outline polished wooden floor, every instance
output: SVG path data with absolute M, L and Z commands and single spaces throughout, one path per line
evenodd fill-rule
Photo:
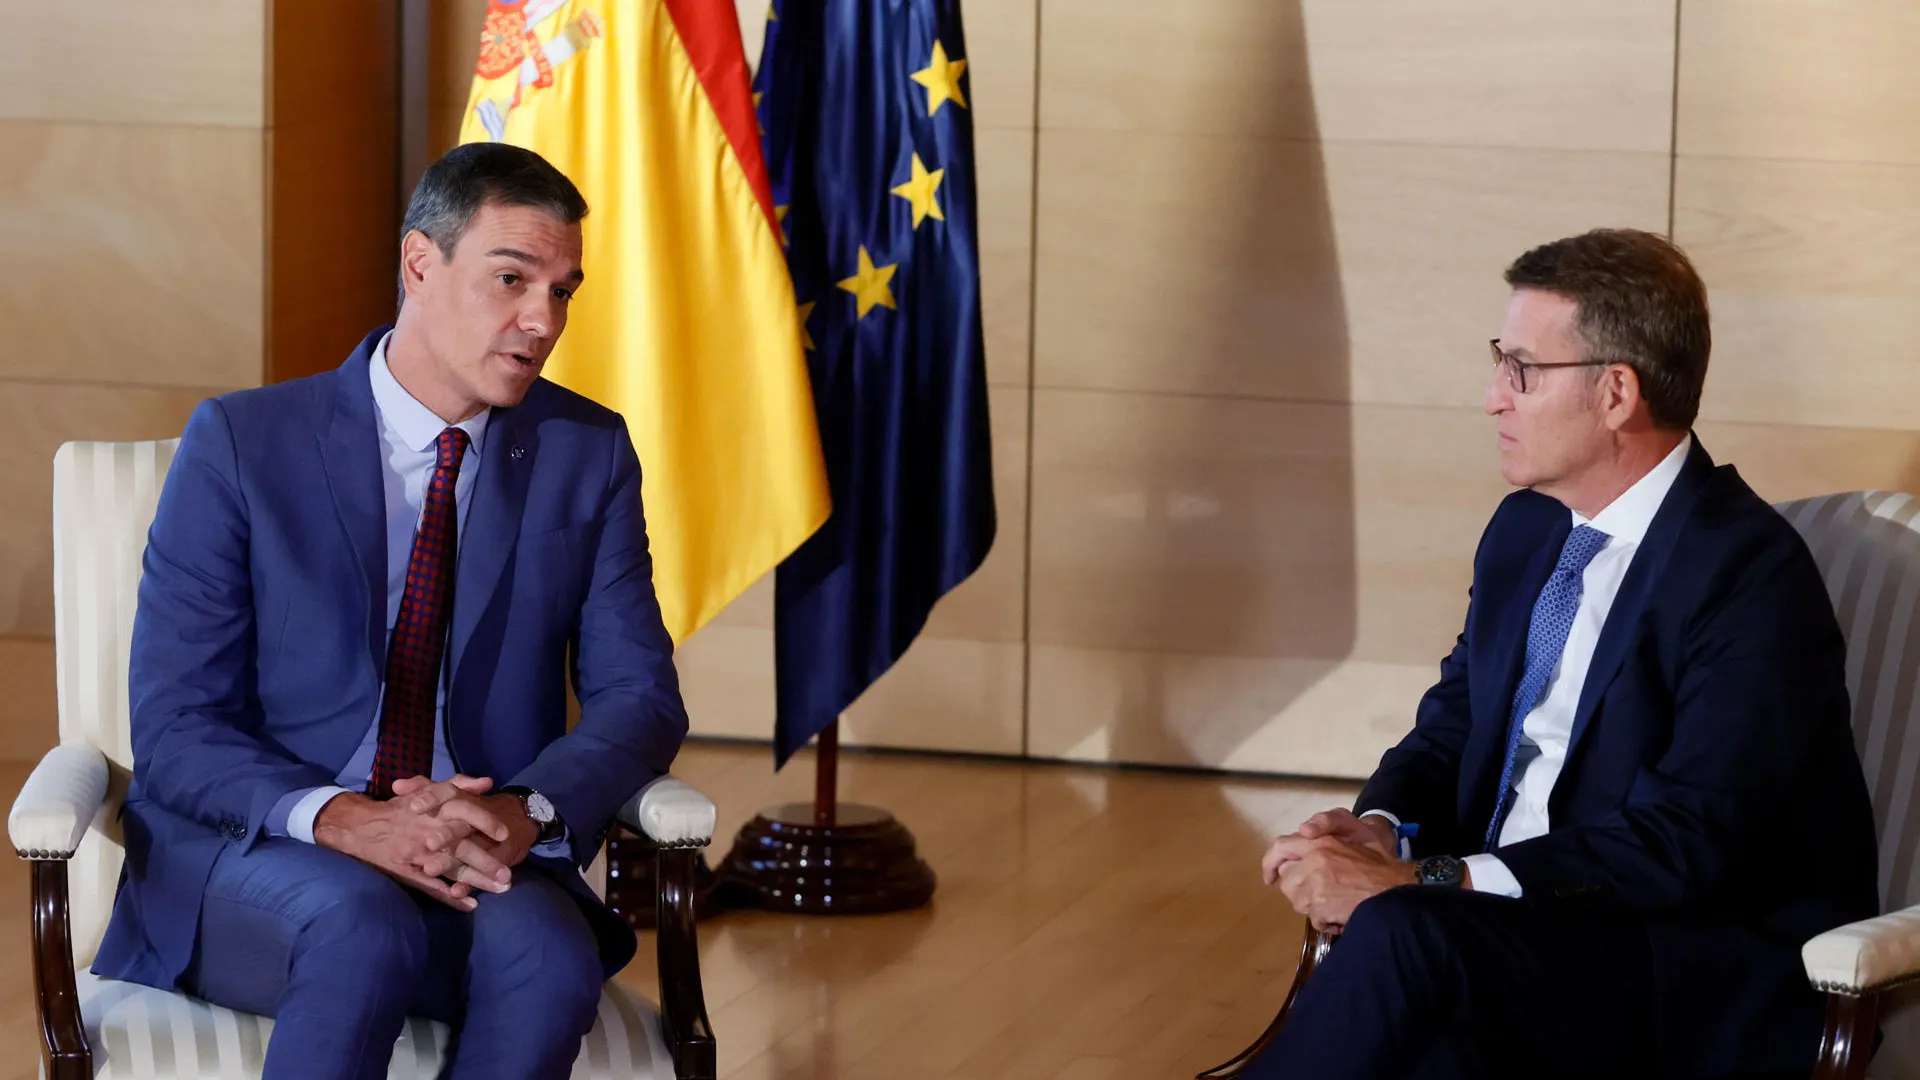
M 869 1080 L 914 1078 L 1178 1080 L 1232 1055 L 1270 1019 L 1297 951 L 1302 923 L 1257 878 L 1265 837 L 1291 828 L 1310 812 L 1352 799 L 1354 787 L 849 753 L 841 758 L 841 798 L 887 807 L 911 828 L 940 879 L 933 903 L 920 911 L 868 917 L 810 917 L 727 911 L 701 924 L 703 973 L 723 1078 Z M 804 755 L 776 776 L 764 748 L 697 745 L 685 749 L 674 772 L 712 796 L 720 807 L 720 845 L 762 805 L 811 798 L 812 760 Z M 34 1077 L 31 979 L 25 964 L 27 901 L 24 865 L 9 859 L 0 874 L 0 935 L 17 945 L 0 952 L 0 1080 Z M 653 997 L 652 952 L 644 941 L 640 957 L 621 977 Z M 10 806 L 26 767 L 0 765 L 0 794 Z

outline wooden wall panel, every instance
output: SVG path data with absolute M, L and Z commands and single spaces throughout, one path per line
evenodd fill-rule
M 1720 463 L 1732 463 L 1760 496 L 1774 503 L 1829 493 L 1859 490 L 1889 490 L 1920 494 L 1920 430 L 1704 421 L 1695 430 L 1702 443 Z
M 1920 304 L 1920 166 L 1682 156 L 1676 171 L 1675 237 L 1688 249 L 1712 290 L 1716 340 L 1703 414 L 1711 418 L 1776 423 L 1920 429 Z
M 400 184 L 398 173 L 397 0 L 372 0 L 346 5 L 280 0 L 274 4 L 271 108 L 269 120 L 268 335 L 265 362 L 266 381 L 282 381 L 335 368 L 370 329 L 392 321 L 396 309 Z
M 0 685 L 6 686 L 8 722 L 0 726 L 0 761 L 35 762 L 57 742 L 58 719 L 55 654 L 51 637 L 0 637 Z
M 166 126 L 210 125 L 258 129 L 263 123 L 266 94 L 264 41 L 267 35 L 267 7 L 263 0 L 195 0 L 188 6 L 118 0 L 30 0 L 8 5 L 0 45 L 0 120 L 62 121 Z
M 1168 4 L 1131 0 L 1048 0 L 1043 9 L 1040 85 L 1043 127 L 1180 134 L 1538 148 L 1599 149 L 1665 153 L 1669 146 L 1674 30 L 1674 0 L 1461 0 L 1440 4 L 1417 0 L 1213 0 L 1207 3 Z
M 1675 26 L 1673 1 L 1606 4 L 1496 0 L 1438 5 L 1382 0 L 1160 5 L 1059 0 L 1044 6 L 1040 73 L 1028 735 L 1039 756 L 1363 776 L 1399 735 L 1461 625 L 1473 546 L 1502 494 L 1489 422 L 1479 411 L 1488 372 L 1484 349 L 1505 311 L 1504 266 L 1533 245 L 1600 225 L 1667 228 Z
M 1035 376 L 1040 385 L 1248 396 L 1280 399 L 1478 406 L 1484 385 L 1486 340 L 1496 334 L 1507 292 L 1500 275 L 1510 260 L 1535 244 L 1603 222 L 1665 230 L 1669 168 L 1665 156 L 1556 150 L 1500 150 L 1048 130 L 1041 151 Z
M 258 129 L 5 121 L 0 130 L 0 258 L 17 269 L 0 295 L 0 317 L 10 328 L 8 347 L 0 350 L 0 378 L 52 379 L 151 386 L 235 386 L 259 380 L 263 337 L 264 143 Z
M 1677 147 L 1681 155 L 1920 164 L 1920 64 L 1920 7 L 1907 0 L 1686 0 L 1681 4 Z
M 1035 137 L 1031 131 L 993 129 L 976 131 L 975 142 L 982 309 L 988 379 L 995 386 L 1022 386 L 1030 381 L 1032 350 L 1034 212 L 1033 205 Z
M 487 3 L 483 0 L 429 0 L 431 25 L 429 41 L 428 74 L 430 156 L 435 158 L 457 144 L 464 109 L 470 94 Z
M 1047 390 L 1036 391 L 1031 637 L 1037 643 L 1212 655 L 1418 661 L 1457 634 L 1474 546 L 1506 487 L 1499 480 L 1491 420 L 1468 410 L 1275 402 L 1246 399 Z

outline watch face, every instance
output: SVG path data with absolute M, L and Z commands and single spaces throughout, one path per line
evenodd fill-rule
M 1417 877 L 1423 884 L 1449 885 L 1458 884 L 1462 877 L 1461 864 L 1458 859 L 1448 856 L 1435 856 L 1422 860 L 1417 866 Z
M 526 804 L 529 818 L 540 824 L 550 824 L 555 819 L 555 812 L 550 802 L 541 794 L 535 792 L 527 795 Z

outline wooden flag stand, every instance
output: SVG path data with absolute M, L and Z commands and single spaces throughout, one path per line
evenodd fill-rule
M 720 869 L 721 888 L 728 903 L 767 910 L 820 914 L 868 914 L 912 908 L 926 904 L 934 891 L 936 877 L 928 864 L 917 855 L 913 835 L 885 809 L 837 800 L 838 724 L 836 720 L 817 736 L 816 789 L 814 803 L 789 803 L 764 810 L 743 826 Z

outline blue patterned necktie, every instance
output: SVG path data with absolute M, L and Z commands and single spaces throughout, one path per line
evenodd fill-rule
M 1611 539 L 1608 534 L 1583 524 L 1573 529 L 1566 539 L 1554 571 L 1539 594 L 1531 614 L 1526 645 L 1525 666 L 1511 706 L 1504 762 L 1495 807 L 1485 838 L 1485 851 L 1493 852 L 1507 813 L 1511 808 L 1515 765 L 1525 717 L 1536 707 L 1562 654 L 1582 596 L 1584 569 Z

